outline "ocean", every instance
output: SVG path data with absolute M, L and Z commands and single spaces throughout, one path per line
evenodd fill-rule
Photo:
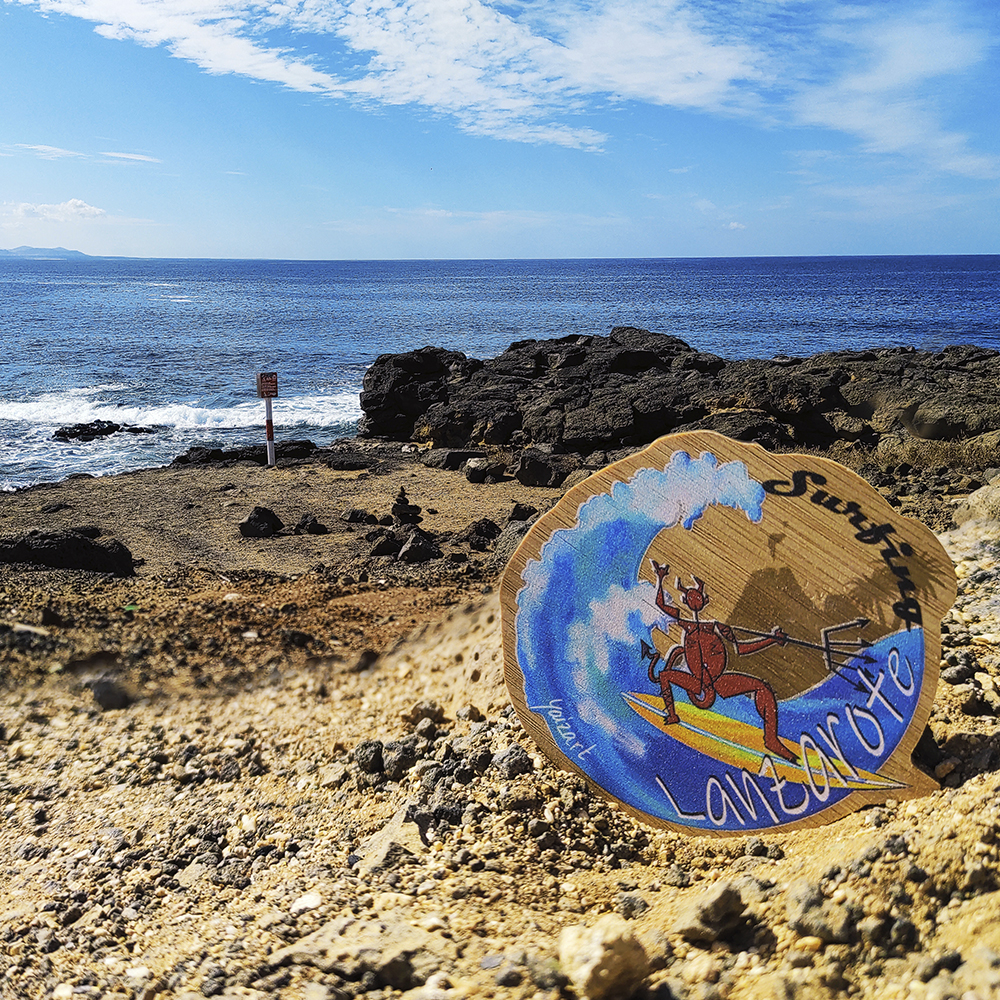
M 360 413 L 358 397 L 364 372 L 376 356 L 435 344 L 482 358 L 496 355 L 516 340 L 607 334 L 615 325 L 634 325 L 680 337 L 698 349 L 731 358 L 802 354 L 900 344 L 934 351 L 959 342 L 1000 348 L 1000 256 L 865 257 L 463 261 L 302 261 L 87 258 L 71 260 L 0 259 L 0 491 L 83 473 L 102 475 L 168 463 L 191 445 L 226 447 L 263 442 L 264 403 L 255 396 L 256 373 L 277 371 L 280 395 L 273 403 L 276 439 L 308 438 L 319 444 L 354 433 Z M 53 440 L 57 427 L 99 419 L 154 428 L 155 434 L 120 434 L 86 443 Z

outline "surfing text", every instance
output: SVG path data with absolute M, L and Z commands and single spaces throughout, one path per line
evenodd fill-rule
M 915 594 L 917 587 L 911 578 L 909 568 L 901 560 L 909 558 L 914 552 L 908 543 L 901 541 L 897 544 L 890 536 L 897 534 L 894 526 L 888 523 L 879 524 L 869 518 L 855 501 L 842 499 L 822 489 L 814 489 L 808 498 L 812 503 L 834 514 L 846 517 L 851 526 L 858 529 L 854 537 L 865 545 L 881 545 L 880 556 L 896 578 L 901 599 L 892 605 L 894 613 L 910 629 L 914 625 L 922 625 L 921 609 Z M 809 483 L 818 488 L 826 485 L 828 479 L 820 473 L 802 469 L 792 472 L 791 480 L 770 480 L 763 483 L 763 488 L 768 494 L 790 498 L 804 497 L 809 490 Z

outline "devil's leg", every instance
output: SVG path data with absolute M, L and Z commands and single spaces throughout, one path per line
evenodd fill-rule
M 680 720 L 676 712 L 670 676 L 673 672 L 665 669 L 659 673 L 658 679 L 665 710 L 664 721 L 667 724 L 677 724 Z
M 715 701 L 715 690 L 710 688 L 706 693 L 703 687 L 702 682 L 686 671 L 666 668 L 660 672 L 658 678 L 667 714 L 665 720 L 668 724 L 680 721 L 675 709 L 672 687 L 676 685 L 684 689 L 700 708 L 709 708 Z
M 776 696 L 770 685 L 761 679 L 740 673 L 730 673 L 718 678 L 715 683 L 718 694 L 725 698 L 740 694 L 753 694 L 755 706 L 763 723 L 763 741 L 765 748 L 774 754 L 790 762 L 797 762 L 797 757 L 781 742 L 777 731 L 778 713 Z

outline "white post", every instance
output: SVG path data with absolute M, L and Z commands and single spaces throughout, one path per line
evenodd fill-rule
M 266 440 L 267 462 L 268 467 L 275 467 L 275 451 L 271 396 L 265 397 L 266 415 Z
M 266 414 L 266 442 L 267 466 L 271 468 L 275 467 L 275 450 L 271 399 L 278 396 L 277 372 L 267 372 L 257 374 L 256 386 L 258 398 L 265 398 Z

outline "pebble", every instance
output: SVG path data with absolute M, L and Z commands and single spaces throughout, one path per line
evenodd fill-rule
M 746 907 L 739 890 L 730 881 L 721 881 L 689 902 L 678 913 L 673 930 L 689 941 L 709 943 L 725 938 L 737 928 Z
M 642 944 L 622 918 L 611 914 L 601 917 L 591 928 L 582 925 L 564 926 L 559 937 L 559 959 L 561 968 L 578 994 L 588 1000 L 600 1000 L 628 997 L 649 973 L 650 960 Z
M 317 908 L 322 905 L 323 899 L 320 893 L 313 891 L 299 896 L 290 906 L 289 911 L 292 916 L 297 916 Z

